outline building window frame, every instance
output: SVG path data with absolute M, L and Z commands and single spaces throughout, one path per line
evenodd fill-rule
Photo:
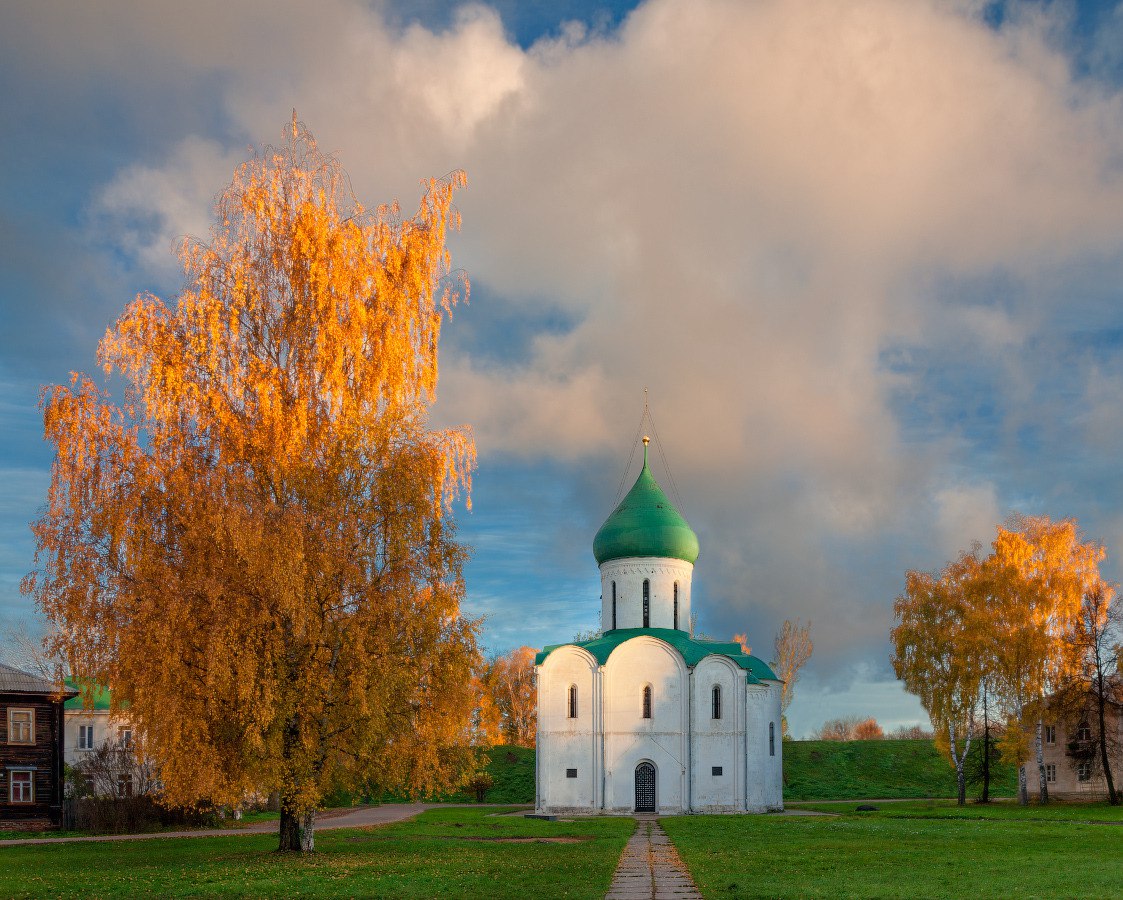
M 31 707 L 9 707 L 7 711 L 7 743 L 19 745 L 35 745 L 35 709 Z
M 115 781 L 116 796 L 119 798 L 131 798 L 133 795 L 133 778 L 131 772 L 118 772 Z
M 1046 744 L 1056 744 L 1056 726 L 1052 724 L 1044 726 L 1044 740 Z
M 575 779 L 578 777 L 576 768 L 566 768 L 566 777 L 569 778 Z
M 711 766 L 711 777 L 719 777 L 723 775 L 723 766 Z
M 643 687 L 642 698 L 642 718 L 648 720 L 653 719 L 653 693 L 652 686 L 649 684 Z
M 1092 737 L 1090 725 L 1087 723 L 1082 723 L 1076 728 L 1075 740 L 1084 742 L 1091 741 Z
M 650 579 L 644 579 L 642 590 L 642 628 L 650 628 Z
M 568 691 L 568 712 L 567 719 L 578 719 L 578 689 L 576 684 L 570 684 Z
M 78 735 L 77 750 L 82 751 L 93 751 L 95 748 L 95 728 L 93 724 L 79 724 L 78 729 Z
M 769 722 L 769 756 L 775 756 L 775 722 Z
M 722 719 L 722 693 L 720 685 L 715 684 L 712 688 L 711 693 L 711 717 L 714 721 Z
M 35 802 L 35 768 L 13 768 L 8 771 L 9 783 L 9 802 L 15 804 L 31 804 Z
M 1092 766 L 1091 762 L 1086 761 L 1078 762 L 1077 769 L 1077 780 L 1082 783 L 1091 782 Z
M 123 749 L 131 749 L 133 745 L 133 737 L 131 725 L 122 725 L 117 727 L 117 742 L 119 747 Z
M 1056 765 L 1051 763 L 1045 764 L 1046 774 L 1046 779 L 1047 783 L 1056 783 Z

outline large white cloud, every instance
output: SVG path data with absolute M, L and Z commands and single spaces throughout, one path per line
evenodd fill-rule
M 294 106 L 327 150 L 337 150 L 368 205 L 398 196 L 408 209 L 420 179 L 462 166 L 470 173 L 456 258 L 503 315 L 530 321 L 553 310 L 567 325 L 531 335 L 519 353 L 446 353 L 440 415 L 473 422 L 484 458 L 600 460 L 625 452 L 647 385 L 691 518 L 705 538 L 698 576 L 707 578 L 715 629 L 748 620 L 765 629 L 784 615 L 811 615 L 823 629 L 818 645 L 825 664 L 884 641 L 894 586 L 905 566 L 934 566 L 974 539 L 1007 503 L 985 471 L 963 476 L 965 445 L 955 434 L 917 444 L 901 418 L 917 376 L 886 365 L 885 352 L 901 347 L 997 359 L 1012 402 L 1029 411 L 1036 400 L 1021 354 L 1067 303 L 1058 272 L 1092 258 L 1116 273 L 1123 244 L 1123 120 L 1120 94 L 1091 79 L 1077 80 L 1045 13 L 1028 14 L 996 30 L 983 23 L 978 4 L 888 0 L 653 0 L 634 11 L 616 34 L 589 34 L 573 26 L 525 51 L 510 42 L 496 14 L 484 6 L 466 6 L 447 32 L 389 28 L 376 10 L 345 0 L 316 5 L 216 6 L 203 16 L 169 5 L 142 4 L 121 34 L 89 20 L 70 60 L 52 32 L 57 65 L 95 63 L 128 79 L 145 77 L 119 61 L 134 44 L 191 77 L 212 75 L 224 115 L 256 143 L 275 137 Z M 244 152 L 212 135 L 191 134 L 163 161 L 126 168 L 96 197 L 96 208 L 122 248 L 155 269 L 169 236 L 201 229 L 199 214 L 228 177 L 210 177 Z M 945 288 L 998 272 L 1012 284 L 1060 284 L 981 304 Z M 1087 396 L 1100 403 L 1119 376 L 1096 369 Z M 144 238 L 127 222 L 159 222 Z M 596 487 L 614 487 L 616 463 Z M 1091 425 L 1089 435 L 1103 441 L 1107 426 Z

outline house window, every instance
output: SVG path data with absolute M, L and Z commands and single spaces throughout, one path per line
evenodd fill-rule
M 775 756 L 775 744 L 774 723 L 770 722 L 769 725 L 769 756 Z
M 652 719 L 652 689 L 650 685 L 643 687 L 642 704 L 642 717 L 645 719 Z
M 674 583 L 673 594 L 673 627 L 677 630 L 679 626 L 679 585 L 677 581 Z
M 711 770 L 712 776 L 716 777 L 723 775 L 723 768 L 720 766 L 713 766 Z
M 573 778 L 573 779 L 577 778 L 577 768 L 566 768 L 566 777 L 569 778 Z
M 617 599 L 616 584 L 613 580 L 611 587 L 612 595 L 611 599 L 612 605 L 612 628 L 614 631 L 617 627 Z
M 1056 768 L 1055 764 L 1045 764 L 1046 774 L 1046 779 L 1048 783 L 1056 783 Z
M 1079 782 L 1088 782 L 1091 778 L 1091 763 L 1086 761 L 1084 762 L 1080 762 L 1077 767 L 1077 776 Z
M 712 718 L 717 720 L 722 718 L 721 693 L 721 687 L 715 684 L 712 689 Z
M 118 726 L 118 745 L 122 748 L 128 749 L 132 747 L 132 731 L 131 726 Z
M 8 708 L 8 744 L 34 744 L 34 709 Z
M 90 751 L 94 749 L 94 726 L 91 724 L 87 725 L 79 725 L 78 736 L 78 750 L 86 751 Z
M 578 690 L 576 685 L 570 685 L 568 695 L 568 718 L 575 719 L 578 717 Z
M 119 773 L 116 777 L 116 795 L 119 797 L 131 797 L 133 794 L 133 788 L 132 775 L 129 773 Z
M 1078 741 L 1091 741 L 1091 733 L 1090 726 L 1086 723 L 1082 723 L 1077 729 L 1075 739 Z
M 1056 725 L 1046 725 L 1044 728 L 1044 738 L 1046 744 L 1055 744 L 1056 740 Z
M 643 628 L 650 628 L 650 582 L 646 578 L 643 582 L 642 615 Z
M 30 803 L 34 802 L 33 770 L 11 770 L 10 775 L 10 803 Z

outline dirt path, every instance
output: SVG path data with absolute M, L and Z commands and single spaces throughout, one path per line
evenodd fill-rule
M 278 828 L 276 820 L 255 823 L 238 828 L 222 829 L 200 829 L 134 834 L 0 840 L 0 847 L 21 845 L 87 842 L 104 842 L 128 840 L 147 840 L 189 837 L 231 836 L 251 834 L 276 833 Z M 315 827 L 317 832 L 330 829 L 360 827 L 396 822 L 411 818 L 426 810 L 447 804 L 387 804 L 343 810 L 326 810 L 318 815 Z

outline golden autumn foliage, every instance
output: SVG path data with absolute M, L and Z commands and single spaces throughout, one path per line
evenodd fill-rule
M 981 681 L 985 671 L 985 633 L 979 601 L 982 595 L 977 586 L 981 563 L 977 553 L 964 553 L 938 574 L 913 571 L 907 572 L 905 592 L 895 600 L 894 609 L 897 624 L 890 634 L 894 649 L 892 661 L 896 674 L 909 692 L 917 696 L 932 722 L 938 747 L 948 754 L 957 774 L 959 805 L 965 804 L 965 779 L 964 766 L 972 737 Z
M 479 690 L 480 694 L 478 718 L 481 732 L 490 743 L 499 743 L 534 748 L 536 740 L 536 708 L 537 700 L 534 677 L 534 662 L 537 650 L 524 646 L 484 663 L 479 678 Z
M 1036 756 L 1040 800 L 1046 803 L 1048 792 L 1042 745 L 1041 700 L 1067 678 L 1076 663 L 1065 640 L 1079 616 L 1083 596 L 1099 582 L 1099 565 L 1106 555 L 1102 545 L 1085 540 L 1074 520 L 1051 521 L 1047 516 L 1015 517 L 1006 528 L 999 526 L 992 553 L 984 563 L 990 632 L 992 636 L 990 664 L 1000 693 L 1005 699 L 1011 720 L 999 745 L 1007 759 L 1019 763 L 1019 796 L 1023 803 L 1027 798 L 1026 760 Z
M 115 704 L 127 704 L 146 753 L 159 762 L 167 801 L 235 803 L 253 791 L 281 791 L 283 849 L 310 849 L 315 808 L 328 789 L 366 784 L 425 794 L 461 781 L 470 771 L 471 673 L 478 658 L 474 624 L 460 616 L 465 549 L 457 543 L 449 506 L 469 485 L 475 450 L 468 430 L 428 431 L 427 413 L 436 393 L 440 324 L 458 298 L 445 245 L 446 230 L 459 224 L 451 200 L 463 173 L 429 183 L 416 216 L 403 219 L 396 204 L 370 212 L 354 201 L 341 165 L 323 154 L 295 116 L 281 149 L 270 148 L 241 166 L 216 203 L 217 221 L 207 242 L 187 240 L 181 249 L 187 285 L 173 306 L 151 295 L 138 296 L 100 343 L 99 359 L 106 373 L 125 376 L 124 402 L 117 403 L 84 374 L 43 392 L 45 431 L 57 449 L 46 511 L 33 527 L 38 540 L 37 568 L 24 582 L 56 630 L 54 642 L 79 680 L 111 685 Z
M 883 730 L 877 722 L 875 718 L 852 715 L 828 720 L 822 724 L 816 733 L 814 739 L 824 741 L 836 741 L 879 740 L 885 737 Z
M 989 555 L 982 557 L 980 548 L 964 554 L 938 574 L 908 572 L 905 592 L 895 603 L 897 625 L 892 631 L 895 670 L 907 689 L 918 696 L 935 725 L 937 740 L 949 751 L 962 777 L 962 760 L 975 725 L 975 712 L 983 690 L 994 691 L 1008 719 L 1000 744 L 1004 756 L 1019 767 L 1019 797 L 1027 802 L 1026 762 L 1037 755 L 1040 799 L 1048 800 L 1042 749 L 1040 713 L 1043 699 L 1065 680 L 1076 664 L 1067 636 L 1077 624 L 1083 597 L 1099 583 L 1099 565 L 1105 554 L 1101 545 L 1085 540 L 1074 520 L 1053 521 L 1045 516 L 1012 518 L 1005 527 L 999 527 Z

